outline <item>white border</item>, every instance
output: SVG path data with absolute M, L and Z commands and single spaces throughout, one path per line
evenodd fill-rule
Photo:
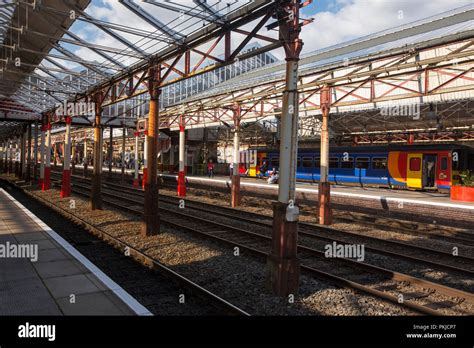
M 343 192 L 339 192 L 333 189 L 331 191 L 331 195 L 336 196 L 345 196 L 350 197 L 371 199 L 379 201 L 385 200 L 388 202 L 404 203 L 408 203 L 422 205 L 442 207 L 453 208 L 458 208 L 463 209 L 474 210 L 474 205 L 466 205 L 460 204 L 425 201 L 414 199 L 401 198 L 383 196 L 379 195 L 372 195 L 353 193 Z M 262 188 L 268 188 L 276 190 L 278 189 L 278 185 L 265 185 L 257 183 L 247 182 L 241 182 L 241 186 L 250 186 Z M 229 182 L 225 180 L 191 177 L 186 177 L 186 180 L 191 181 L 205 181 L 219 183 L 225 183 Z M 313 193 L 317 193 L 318 189 L 296 188 L 296 191 L 303 192 Z M 161 174 L 159 175 L 165 177 L 177 178 L 177 175 Z
M 84 256 L 75 248 L 65 240 L 36 216 L 22 205 L 21 203 L 16 200 L 7 192 L 2 188 L 0 188 L 0 192 L 2 193 L 10 200 L 21 210 L 28 216 L 50 236 L 84 266 L 131 309 L 139 316 L 151 316 L 154 315 L 133 297 L 115 282 Z

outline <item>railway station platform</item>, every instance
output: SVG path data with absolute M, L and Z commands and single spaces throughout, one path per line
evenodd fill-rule
M 436 224 L 444 224 L 452 226 L 472 228 L 474 221 L 474 203 L 452 201 L 448 194 L 431 192 L 385 189 L 372 187 L 354 187 L 338 185 L 331 185 L 331 198 L 332 206 L 337 209 L 364 213 L 368 212 L 395 218 L 405 218 L 416 217 L 417 221 Z M 276 199 L 278 194 L 278 185 L 267 184 L 266 180 L 241 177 L 241 191 L 242 197 L 249 196 Z M 210 186 L 214 190 L 231 194 L 231 182 L 227 176 L 217 176 L 213 178 L 186 176 L 187 187 L 209 190 Z M 297 202 L 309 205 L 317 205 L 318 199 L 318 183 L 297 183 L 296 194 Z M 161 174 L 165 182 L 172 183 L 177 182 L 177 175 Z
M 0 188 L 0 316 L 11 315 L 149 315 L 150 312 L 67 242 L 5 191 Z

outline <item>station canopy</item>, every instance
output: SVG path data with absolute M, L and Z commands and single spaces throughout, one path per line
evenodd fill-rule
M 278 1 L 241 1 L 229 2 L 197 0 L 188 1 L 118 0 L 125 10 L 113 23 L 103 19 L 93 0 L 43 0 L 30 3 L 5 0 L 0 7 L 2 53 L 0 93 L 0 127 L 33 120 L 67 100 L 85 100 L 98 89 L 109 93 L 104 101 L 104 125 L 133 127 L 137 117 L 145 115 L 146 110 L 150 61 L 158 62 L 167 70 L 162 85 L 172 87 L 179 82 L 229 64 L 238 57 L 245 58 L 282 47 L 276 31 L 269 30 Z M 306 54 L 300 61 L 300 135 L 318 134 L 319 120 L 319 90 L 325 84 L 332 86 L 331 131 L 336 134 L 397 131 L 436 128 L 472 128 L 474 9 L 472 4 L 445 13 Z M 178 129 L 179 116 L 185 114 L 187 128 L 232 125 L 231 107 L 236 103 L 242 104 L 242 120 L 250 122 L 279 118 L 285 74 L 285 62 L 281 61 L 228 79 L 205 90 L 162 107 L 160 128 Z M 403 114 L 388 116 L 381 111 L 400 104 L 419 106 L 421 117 L 407 117 Z M 74 124 L 87 126 L 93 123 L 93 109 L 84 115 L 76 115 Z M 251 40 L 257 40 L 263 45 L 255 51 L 242 56 L 242 50 Z M 101 45 L 88 42 L 84 32 L 93 32 L 104 39 Z M 232 35 L 229 46 L 224 32 L 230 28 Z M 74 50 L 78 47 L 89 54 L 78 55 Z M 190 54 L 181 54 L 188 49 Z

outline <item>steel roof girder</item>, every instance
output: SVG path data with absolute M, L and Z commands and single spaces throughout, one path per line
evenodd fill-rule
M 129 10 L 157 29 L 165 35 L 172 39 L 176 43 L 181 43 L 184 37 L 183 35 L 176 31 L 172 29 L 162 22 L 138 5 L 132 0 L 119 0 L 119 3 L 126 7 Z

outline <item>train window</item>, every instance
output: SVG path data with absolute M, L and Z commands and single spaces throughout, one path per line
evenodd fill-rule
M 339 159 L 336 157 L 332 157 L 330 158 L 329 159 L 329 168 L 338 168 L 339 166 Z
M 363 169 L 368 169 L 370 161 L 368 157 L 359 157 L 357 158 L 356 159 L 356 168 Z
M 387 158 L 385 157 L 373 157 L 372 160 L 372 168 L 375 169 L 381 169 L 385 170 L 387 167 Z
M 341 168 L 349 169 L 354 168 L 354 159 L 351 157 L 349 157 L 349 158 L 341 160 Z
M 320 158 L 318 157 L 316 158 L 314 158 L 314 166 L 315 168 L 319 168 L 320 166 Z
M 313 158 L 311 157 L 303 157 L 302 160 L 302 167 L 305 168 L 311 168 L 313 165 Z
M 272 158 L 271 159 L 271 166 L 272 168 L 270 169 L 273 169 L 273 167 L 278 169 L 279 167 L 279 159 L 278 157 L 274 157 Z
M 442 157 L 441 160 L 440 167 L 442 171 L 443 169 L 443 171 L 448 169 L 448 158 L 446 157 Z
M 410 171 L 420 171 L 421 167 L 421 159 L 419 158 L 411 158 L 410 161 Z
M 302 166 L 301 159 L 300 157 L 297 157 L 297 165 L 296 163 L 297 167 L 301 167 Z

